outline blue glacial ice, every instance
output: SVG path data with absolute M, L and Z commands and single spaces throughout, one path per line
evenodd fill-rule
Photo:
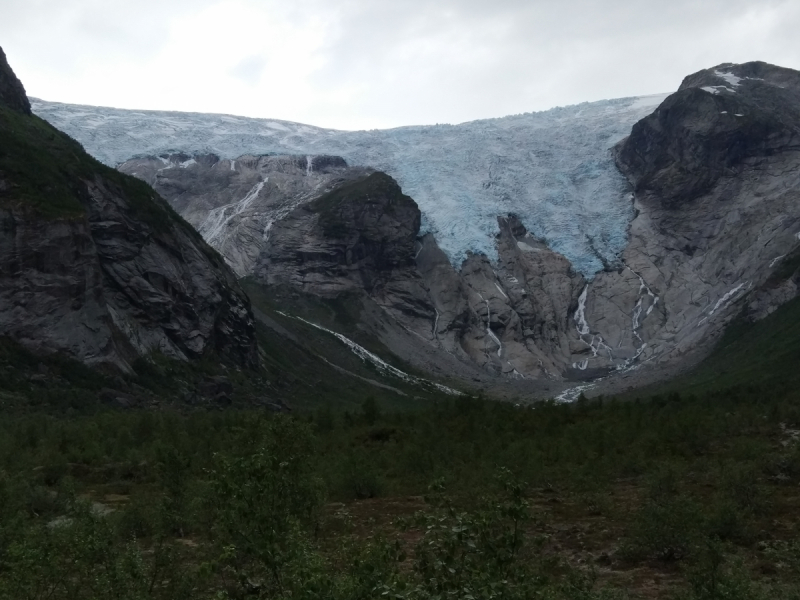
M 486 254 L 491 259 L 496 258 L 497 215 L 516 214 L 530 231 L 572 262 L 576 269 L 589 277 L 602 268 L 603 259 L 612 263 L 625 246 L 632 208 L 628 187 L 613 163 L 610 148 L 627 135 L 635 122 L 652 112 L 667 95 L 660 95 L 602 101 L 456 125 L 411 126 L 385 130 L 341 131 L 282 121 L 210 114 L 126 110 L 63 104 L 32 99 L 33 111 L 82 143 L 89 153 L 111 166 L 138 155 L 178 151 L 189 153 L 212 152 L 230 160 L 245 154 L 286 153 L 304 155 L 332 154 L 344 157 L 350 165 L 364 165 L 385 171 L 396 178 L 406 193 L 416 200 L 423 214 L 423 232 L 431 231 L 456 267 L 471 252 Z

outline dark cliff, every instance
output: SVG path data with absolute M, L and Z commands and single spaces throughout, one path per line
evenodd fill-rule
M 657 195 L 666 207 L 689 202 L 710 191 L 721 177 L 740 175 L 746 165 L 781 152 L 800 148 L 800 73 L 760 62 L 752 62 L 739 65 L 722 65 L 687 76 L 677 92 L 666 99 L 653 114 L 634 125 L 630 136 L 617 147 L 617 163 L 631 181 L 637 194 Z
M 298 208 L 273 226 L 267 245 L 256 268 L 256 276 L 269 283 L 297 283 L 312 284 L 311 292 L 324 296 L 333 296 L 348 289 L 363 289 L 369 292 L 389 280 L 395 270 L 413 267 L 416 239 L 420 224 L 420 212 L 415 202 L 403 193 L 395 181 L 384 173 L 376 172 L 355 181 L 347 182 L 313 201 Z
M 110 169 L 87 155 L 78 143 L 25 110 L 24 91 L 5 61 L 0 67 L 0 294 L 0 332 L 38 352 L 62 351 L 89 364 L 109 363 L 127 371 L 132 360 L 155 351 L 184 360 L 214 354 L 246 367 L 257 364 L 255 334 L 248 300 L 220 256 L 146 184 Z
M 8 63 L 5 54 L 0 47 L 0 105 L 2 105 L 27 115 L 31 115 L 31 108 L 24 87 L 11 68 Z

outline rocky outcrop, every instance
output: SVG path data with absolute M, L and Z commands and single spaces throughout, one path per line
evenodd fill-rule
M 113 325 L 104 299 L 103 278 L 89 224 L 85 219 L 65 219 L 45 220 L 18 210 L 4 208 L 1 213 L 0 249 L 0 332 L 18 341 L 36 353 L 47 353 L 61 350 L 89 364 L 110 362 L 127 369 L 127 354 L 119 349 L 113 335 Z
M 130 215 L 128 201 L 117 186 L 100 178 L 87 183 L 88 194 L 87 213 L 97 254 L 104 277 L 104 293 L 110 315 L 117 329 L 123 333 L 138 355 L 144 355 L 155 350 L 180 359 L 198 358 L 211 351 L 221 354 L 236 364 L 254 366 L 257 361 L 253 322 L 248 301 L 232 274 L 217 254 L 211 249 L 187 226 L 174 217 L 170 226 L 156 228 Z
M 62 351 L 89 364 L 112 364 L 127 372 L 133 359 L 155 352 L 182 359 L 196 359 L 213 353 L 241 366 L 254 367 L 258 360 L 253 323 L 248 301 L 233 275 L 218 255 L 145 184 L 105 167 L 84 153 L 78 144 L 36 117 L 18 113 L 15 108 L 0 104 L 0 331 L 38 353 Z
M 671 96 L 651 115 L 635 125 L 630 136 L 617 147 L 617 162 L 634 187 L 636 216 L 630 227 L 630 240 L 617 270 L 604 272 L 595 277 L 587 293 L 584 314 L 590 335 L 603 340 L 596 356 L 587 357 L 587 366 L 624 368 L 647 362 L 654 364 L 674 363 L 709 348 L 730 319 L 748 302 L 752 318 L 762 317 L 797 293 L 792 278 L 775 283 L 774 274 L 781 269 L 782 261 L 797 247 L 800 228 L 800 97 L 800 73 L 759 63 L 741 65 L 724 65 L 687 77 L 679 91 Z
M 4 51 L 0 47 L 0 104 L 27 115 L 31 115 L 31 107 L 23 85 L 13 71 L 7 61 Z
M 484 255 L 471 255 L 457 272 L 430 234 L 419 237 L 420 212 L 413 200 L 404 195 L 395 181 L 381 172 L 343 185 L 318 199 L 301 206 L 274 225 L 255 271 L 256 278 L 268 285 L 286 285 L 315 296 L 328 298 L 363 293 L 383 310 L 384 318 L 400 325 L 427 346 L 426 361 L 437 351 L 495 375 L 559 377 L 571 362 L 571 345 L 579 343 L 570 311 L 584 285 L 583 278 L 574 272 L 568 261 L 531 236 L 516 217 L 500 218 L 499 261 L 493 265 Z M 421 348 L 408 351 L 403 342 L 375 328 L 373 332 L 392 351 L 414 364 Z
M 721 178 L 737 177 L 763 159 L 789 150 L 800 149 L 800 91 L 797 72 L 762 63 L 748 63 L 744 65 L 723 65 L 688 76 L 675 94 L 668 97 L 653 114 L 634 125 L 631 135 L 619 146 L 618 164 L 634 186 L 635 194 L 657 197 L 662 206 L 669 207 L 688 203 L 710 192 Z
M 370 294 L 380 294 L 389 281 L 399 290 L 401 286 L 397 276 L 414 265 L 415 243 L 420 224 L 420 212 L 413 200 L 403 194 L 396 182 L 385 174 L 376 172 L 361 179 L 346 183 L 312 201 L 301 206 L 273 225 L 255 271 L 256 276 L 269 284 L 284 283 L 301 287 L 305 292 L 324 297 L 333 297 L 348 291 L 363 290 Z
M 147 182 L 183 217 L 198 230 L 207 242 L 218 250 L 239 277 L 252 273 L 256 260 L 269 236 L 272 225 L 285 217 L 298 206 L 323 194 L 337 185 L 371 171 L 361 168 L 349 168 L 342 158 L 327 156 L 241 156 L 235 159 L 221 159 L 213 154 L 192 154 L 173 153 L 132 159 L 119 166 L 119 170 Z

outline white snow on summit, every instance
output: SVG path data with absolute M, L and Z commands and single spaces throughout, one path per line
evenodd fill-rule
M 602 268 L 602 259 L 612 261 L 625 246 L 632 207 L 626 183 L 614 165 L 610 147 L 629 134 L 633 124 L 653 111 L 667 95 L 659 95 L 587 103 L 545 111 L 452 125 L 417 126 L 367 131 L 341 131 L 282 121 L 210 114 L 126 110 L 63 104 L 30 99 L 35 113 L 82 143 L 88 152 L 106 164 L 115 165 L 140 154 L 157 155 L 168 151 L 211 152 L 231 160 L 245 154 L 339 155 L 351 165 L 368 166 L 388 172 L 419 205 L 423 215 L 423 231 L 432 231 L 454 264 L 459 265 L 468 251 L 485 253 L 492 259 L 496 257 L 494 237 L 498 231 L 497 216 L 515 213 L 532 233 L 571 261 L 576 269 L 589 276 Z

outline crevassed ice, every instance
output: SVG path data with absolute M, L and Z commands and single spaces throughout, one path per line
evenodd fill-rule
M 157 154 L 169 151 L 212 152 L 230 160 L 244 154 L 283 153 L 306 155 L 332 154 L 342 156 L 349 164 L 370 166 L 390 173 L 423 210 L 422 233 L 431 232 L 457 268 L 468 252 L 484 253 L 496 259 L 497 216 L 515 213 L 533 234 L 567 257 L 581 273 L 590 276 L 602 268 L 602 260 L 613 261 L 627 243 L 627 227 L 633 213 L 626 182 L 614 166 L 610 148 L 629 133 L 633 124 L 653 111 L 667 95 L 661 95 L 595 102 L 508 117 L 451 125 L 419 126 L 367 131 L 339 131 L 280 121 L 208 114 L 126 110 L 61 104 L 32 99 L 33 111 L 82 143 L 89 152 L 108 165 L 116 165 L 136 155 Z

